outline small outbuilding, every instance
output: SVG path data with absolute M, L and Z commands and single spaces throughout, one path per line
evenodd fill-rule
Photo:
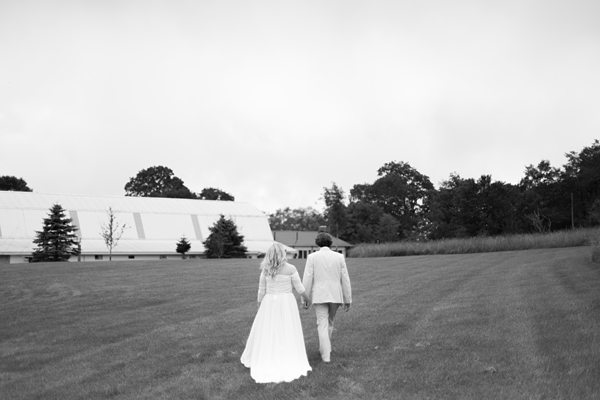
M 296 250 L 297 252 L 294 258 L 307 258 L 308 254 L 316 251 L 320 248 L 315 243 L 315 241 L 318 231 L 297 231 L 284 230 L 280 231 L 273 231 L 273 236 L 274 240 L 282 243 Z M 349 243 L 332 235 L 333 242 L 331 248 L 331 249 L 340 253 L 346 256 L 348 249 L 353 246 Z

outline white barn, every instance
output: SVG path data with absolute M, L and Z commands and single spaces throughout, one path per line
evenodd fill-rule
M 31 192 L 0 191 L 0 264 L 28 262 L 34 248 L 35 232 L 42 229 L 43 219 L 47 217 L 52 204 L 60 204 L 78 229 L 82 255 L 71 257 L 70 261 L 108 260 L 108 250 L 101 236 L 101 226 L 108 221 L 107 208 L 112 208 L 118 222 L 126 224 L 126 228 L 121 239 L 113 249 L 112 260 L 123 260 L 180 259 L 181 255 L 175 251 L 177 241 L 184 235 L 191 244 L 191 250 L 186 254 L 191 257 L 201 256 L 205 250 L 202 242 L 210 235 L 209 229 L 222 215 L 234 221 L 240 234 L 244 236 L 244 245 L 248 248 L 248 257 L 255 257 L 264 252 L 273 242 L 273 236 L 268 223 L 268 217 L 250 204 L 239 202 L 164 198 L 43 194 Z

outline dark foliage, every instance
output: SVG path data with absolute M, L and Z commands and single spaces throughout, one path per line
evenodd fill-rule
M 0 176 L 0 191 L 17 191 L 30 192 L 32 191 L 27 184 L 22 178 L 18 178 L 14 176 Z
M 422 219 L 426 217 L 429 211 L 431 198 L 434 192 L 434 187 L 427 176 L 422 174 L 407 163 L 394 161 L 384 164 L 378 171 L 379 178 L 371 185 L 367 184 L 355 185 L 350 193 L 352 199 L 376 205 L 382 209 L 384 213 L 389 214 L 397 220 L 399 229 L 398 234 L 399 239 L 411 237 L 420 229 Z
M 500 182 L 493 182 L 490 175 L 482 175 L 479 180 L 461 178 L 461 177 L 453 173 L 448 181 L 443 182 L 439 190 L 433 195 L 429 217 L 432 224 L 432 230 L 430 235 L 431 239 L 468 237 L 477 236 L 486 236 L 517 232 L 524 228 L 524 219 L 519 217 L 519 209 L 522 195 L 518 187 Z
M 136 176 L 131 178 L 124 188 L 127 196 L 154 197 L 195 199 L 210 200 L 233 201 L 235 200 L 234 196 L 217 188 L 205 188 L 198 194 L 194 193 L 187 187 L 181 179 L 176 176 L 170 168 L 162 166 L 155 166 L 139 171 Z
M 162 166 L 154 166 L 140 171 L 136 176 L 131 178 L 124 188 L 126 192 L 126 196 L 152 197 L 183 198 L 193 199 L 197 196 L 188 189 L 180 178 L 176 177 L 170 168 Z
M 229 201 L 233 201 L 236 199 L 232 195 L 217 188 L 204 188 L 197 197 L 198 198 L 204 200 L 212 200 Z
M 325 204 L 325 218 L 328 227 L 328 231 L 333 235 L 337 237 L 342 236 L 346 228 L 348 221 L 344 199 L 345 198 L 343 190 L 336 183 L 332 183 L 331 188 L 324 187 L 323 197 Z
M 283 209 L 279 209 L 274 213 L 269 215 L 269 222 L 271 230 L 283 230 L 306 231 L 317 231 L 320 226 L 326 225 L 326 221 L 324 216 L 312 207 L 291 209 L 287 207 Z
M 77 228 L 72 225 L 72 219 L 65 217 L 65 211 L 60 204 L 55 204 L 50 209 L 48 217 L 43 220 L 43 226 L 42 230 L 36 232 L 36 237 L 33 242 L 37 246 L 32 255 L 32 262 L 57 261 L 67 261 L 71 255 L 76 255 L 80 253 L 76 232 Z
M 178 242 L 176 244 L 176 252 L 181 254 L 185 259 L 185 255 L 191 248 L 191 244 L 187 239 L 185 236 L 182 236 Z
M 228 219 L 221 215 L 218 221 L 211 227 L 209 229 L 211 233 L 207 239 L 203 243 L 205 247 L 205 255 L 209 258 L 244 258 L 247 250 L 247 248 L 243 245 L 244 237 L 238 233 L 236 224 L 230 219 Z

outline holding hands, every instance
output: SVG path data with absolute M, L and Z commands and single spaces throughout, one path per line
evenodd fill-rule
M 302 295 L 301 298 L 301 304 L 302 306 L 305 310 L 309 308 L 312 304 L 309 298 L 304 295 Z

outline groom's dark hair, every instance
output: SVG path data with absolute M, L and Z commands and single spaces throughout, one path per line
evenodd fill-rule
M 332 244 L 332 239 L 330 235 L 328 233 L 324 232 L 319 232 L 315 240 L 316 245 L 320 247 L 330 247 Z

